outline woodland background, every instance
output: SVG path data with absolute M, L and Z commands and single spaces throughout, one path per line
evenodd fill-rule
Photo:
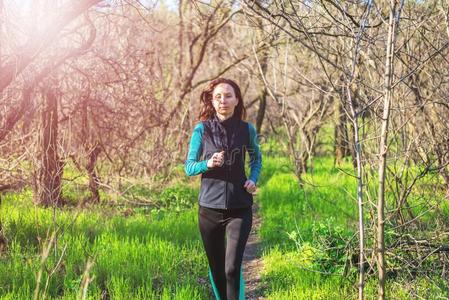
M 183 169 L 191 133 L 198 120 L 200 91 L 215 77 L 231 78 L 240 84 L 247 111 L 247 120 L 257 127 L 264 160 L 257 198 L 260 208 L 263 269 L 261 287 L 263 297 L 274 299 L 345 299 L 349 298 L 448 299 L 449 203 L 449 1 L 439 1 L 344 1 L 326 0 L 312 1 L 272 0 L 218 1 L 50 0 L 22 1 L 0 0 L 0 251 L 0 296 L 5 299 L 30 298 L 82 298 L 203 299 L 210 297 L 206 269 L 195 218 L 199 178 L 186 178 Z

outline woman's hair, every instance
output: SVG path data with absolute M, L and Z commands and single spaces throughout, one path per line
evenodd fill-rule
M 237 117 L 242 120 L 246 118 L 246 111 L 244 107 L 241 92 L 239 86 L 232 80 L 224 78 L 218 78 L 211 81 L 208 85 L 203 91 L 200 96 L 201 106 L 199 117 L 200 120 L 203 121 L 213 118 L 216 113 L 212 103 L 213 91 L 217 85 L 224 83 L 231 85 L 233 89 L 238 102 L 237 106 L 235 108 L 233 115 Z

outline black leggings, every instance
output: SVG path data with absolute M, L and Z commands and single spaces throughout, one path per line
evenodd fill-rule
M 199 206 L 199 228 L 208 260 L 213 281 L 211 285 L 215 286 L 220 300 L 238 300 L 240 291 L 244 287 L 239 285 L 244 281 L 241 277 L 241 266 L 245 247 L 252 225 L 252 211 L 251 207 L 225 210 L 221 209 L 208 208 Z M 225 243 L 225 235 L 226 237 L 226 246 Z

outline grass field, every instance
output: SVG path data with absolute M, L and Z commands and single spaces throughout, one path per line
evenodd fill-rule
M 208 294 L 207 288 L 199 282 L 206 279 L 206 259 L 203 255 L 198 232 L 195 206 L 177 211 L 167 209 L 163 211 L 124 208 L 120 209 L 100 205 L 83 209 L 53 209 L 35 208 L 31 202 L 31 193 L 26 192 L 19 194 L 10 194 L 3 198 L 1 213 L 5 233 L 9 241 L 9 248 L 7 253 L 1 257 L 0 272 L 0 294 L 3 299 L 28 299 L 32 298 L 36 285 L 35 275 L 40 268 L 40 254 L 45 246 L 46 238 L 54 228 L 53 219 L 59 230 L 56 248 L 52 249 L 43 269 L 43 276 L 40 289 L 42 295 L 46 294 L 51 298 L 75 299 L 78 294 L 83 273 L 88 258 L 93 259 L 94 263 L 91 273 L 94 277 L 89 287 L 89 298 L 100 299 L 105 292 L 114 299 L 205 299 Z
M 81 208 L 71 206 L 55 209 L 34 207 L 30 190 L 3 195 L 0 211 L 4 232 L 8 240 L 8 249 L 1 255 L 0 274 L 0 299 L 31 299 L 36 291 L 36 275 L 41 270 L 43 275 L 38 290 L 40 298 L 77 299 L 86 265 L 90 258 L 94 263 L 90 273 L 92 280 L 88 287 L 88 299 L 211 299 L 207 276 L 207 265 L 197 226 L 197 181 L 182 178 L 182 167 L 179 167 L 178 182 L 163 190 L 155 190 L 141 183 L 128 188 L 127 193 L 138 199 L 153 199 L 152 205 L 138 207 L 122 201 L 112 205 L 106 200 L 100 204 Z M 261 235 L 263 259 L 262 279 L 267 299 L 357 299 L 357 269 L 345 267 L 347 246 L 357 246 L 357 206 L 354 198 L 355 180 L 341 171 L 352 172 L 349 163 L 340 170 L 333 168 L 332 159 L 320 158 L 315 161 L 313 173 L 305 176 L 306 187 L 301 191 L 292 172 L 289 161 L 283 157 L 274 158 L 266 156 L 260 180 L 260 190 L 256 200 L 260 202 L 260 212 L 262 219 Z M 387 281 L 387 299 L 444 299 L 447 295 L 447 283 L 441 279 L 418 276 L 412 279 L 399 275 Z M 51 248 L 47 260 L 41 263 L 41 255 L 50 235 L 58 227 L 56 246 Z M 371 276 L 366 285 L 367 299 L 377 298 L 376 278 Z M 76 203 L 77 189 L 67 188 L 63 191 L 71 204 Z M 436 211 L 447 216 L 448 207 L 443 205 Z M 431 221 L 432 216 L 423 219 Z

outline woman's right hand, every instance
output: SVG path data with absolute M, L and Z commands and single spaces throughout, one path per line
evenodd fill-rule
M 224 161 L 224 155 L 225 151 L 223 150 L 224 151 L 214 153 L 211 158 L 207 161 L 207 167 L 210 168 L 219 167 L 223 165 Z

